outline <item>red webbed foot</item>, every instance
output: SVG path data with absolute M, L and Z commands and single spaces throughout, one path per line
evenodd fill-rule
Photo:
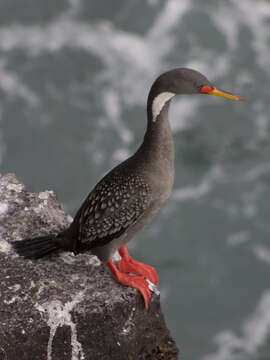
M 126 245 L 125 245 L 118 249 L 118 251 L 122 258 L 118 263 L 118 267 L 120 271 L 127 273 L 131 273 L 135 274 L 140 275 L 148 279 L 157 286 L 158 284 L 158 276 L 154 267 L 145 264 L 141 262 L 135 261 L 129 254 Z
M 135 276 L 128 274 L 122 272 L 118 270 L 114 263 L 110 259 L 106 264 L 116 281 L 117 281 L 123 285 L 128 286 L 135 288 L 140 291 L 144 299 L 146 310 L 148 307 L 148 305 L 151 298 L 151 293 L 149 289 L 147 281 L 142 277 L 140 276 Z

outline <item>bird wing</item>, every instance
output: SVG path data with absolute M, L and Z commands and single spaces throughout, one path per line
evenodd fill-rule
M 120 174 L 116 172 L 102 179 L 96 186 L 85 201 L 80 210 L 78 219 L 79 223 L 79 243 L 84 247 L 89 249 L 98 246 L 102 246 L 123 234 L 127 228 L 134 224 L 147 208 L 150 201 L 149 193 L 150 189 L 147 183 L 139 175 L 130 173 L 128 174 Z

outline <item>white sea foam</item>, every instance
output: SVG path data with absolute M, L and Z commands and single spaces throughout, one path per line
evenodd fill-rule
M 227 243 L 232 246 L 237 246 L 247 242 L 250 238 L 250 236 L 249 232 L 245 231 L 241 231 L 230 235 L 227 240 Z
M 167 1 L 163 10 L 157 18 L 153 26 L 147 35 L 139 35 L 122 31 L 109 22 L 101 21 L 93 25 L 75 19 L 80 7 L 80 1 L 70 0 L 70 10 L 60 15 L 60 17 L 43 26 L 35 25 L 23 25 L 15 24 L 0 28 L 0 49 L 5 53 L 17 49 L 21 49 L 27 52 L 28 56 L 39 56 L 43 53 L 60 51 L 65 47 L 83 50 L 98 57 L 104 65 L 104 70 L 98 73 L 96 81 L 106 82 L 106 89 L 101 98 L 105 112 L 106 121 L 119 130 L 119 133 L 124 144 L 128 145 L 133 139 L 133 135 L 128 126 L 128 122 L 122 120 L 122 108 L 124 103 L 129 106 L 140 105 L 145 106 L 147 93 L 153 79 L 165 68 L 163 59 L 173 48 L 174 42 L 173 29 L 180 22 L 182 17 L 191 6 L 187 0 L 179 2 L 175 0 Z M 38 103 L 38 98 L 28 87 L 20 82 L 16 73 L 7 70 L 5 66 L 0 66 L 0 87 L 11 96 L 22 96 L 24 100 L 32 105 Z M 189 101 L 181 100 L 182 111 L 190 112 Z M 176 120 L 174 130 L 182 129 L 186 123 L 182 120 Z M 124 153 L 128 153 L 128 148 L 124 148 Z
M 237 335 L 231 330 L 226 330 L 222 331 L 215 336 L 214 342 L 217 346 L 217 351 L 213 353 L 201 357 L 201 360 L 246 360 L 248 355 L 251 356 L 256 353 L 256 351 L 265 341 L 269 333 L 270 325 L 270 314 L 269 310 L 270 306 L 270 290 L 266 290 L 263 294 L 256 307 L 254 312 L 243 324 L 241 328 L 241 335 Z
M 29 88 L 19 80 L 18 76 L 13 72 L 7 70 L 7 61 L 2 58 L 0 60 L 0 88 L 6 93 L 12 97 L 14 97 L 18 96 L 24 99 L 28 103 L 33 106 L 35 106 L 39 104 L 39 99 L 35 93 Z
M 254 6 L 254 0 L 249 0 L 244 1 L 232 0 L 234 11 L 232 16 L 231 10 L 226 3 L 220 3 L 218 7 L 214 7 L 209 9 L 212 21 L 214 21 L 215 25 L 222 33 L 226 38 L 229 46 L 228 50 L 229 52 L 233 51 L 237 48 L 239 31 L 245 24 L 252 34 L 252 48 L 255 49 L 259 65 L 264 67 L 269 64 L 269 57 L 268 55 L 269 51 L 268 47 L 269 41 L 269 31 L 267 31 L 269 17 L 270 15 L 270 5 L 267 1 L 261 0 L 256 1 L 256 6 Z
M 176 40 L 173 35 L 173 31 L 176 26 L 180 23 L 182 17 L 190 10 L 191 6 L 190 1 L 186 0 L 181 1 L 175 0 L 170 0 L 165 2 L 164 7 L 157 18 L 155 22 L 150 30 L 146 39 L 147 43 L 152 46 L 151 47 L 154 51 L 152 57 L 159 58 L 170 52 L 173 48 Z
M 164 58 L 173 51 L 176 39 L 174 30 L 186 13 L 192 8 L 189 1 L 168 0 L 151 28 L 147 34 L 139 35 L 122 31 L 109 22 L 101 21 L 93 25 L 80 21 L 74 20 L 75 16 L 80 8 L 80 0 L 70 0 L 70 9 L 51 22 L 43 26 L 33 25 L 20 25 L 16 24 L 0 27 L 0 49 L 7 52 L 16 49 L 25 49 L 29 55 L 35 56 L 46 51 L 56 52 L 65 47 L 79 48 L 94 54 L 104 63 L 105 69 L 101 78 L 107 77 L 121 88 L 124 99 L 132 104 L 145 102 L 146 93 L 141 89 L 148 89 L 153 78 L 165 67 Z M 234 16 L 229 16 L 231 10 L 224 4 L 209 10 L 212 20 L 222 33 L 226 36 L 229 47 L 228 51 L 233 51 L 237 45 L 237 35 L 241 25 L 246 24 L 250 29 L 255 39 L 254 43 L 260 63 L 269 62 L 267 45 L 268 33 L 266 20 L 270 13 L 270 6 L 264 1 L 257 1 L 256 7 L 252 6 L 252 1 L 248 0 L 244 3 L 234 0 L 233 5 L 235 9 Z M 200 47 L 200 61 L 192 59 L 186 64 L 177 64 L 195 67 L 202 71 L 209 72 L 213 76 L 220 76 L 230 70 L 228 59 L 223 53 L 213 55 L 210 50 L 206 52 Z M 30 90 L 25 88 L 25 96 L 34 101 L 33 95 Z M 12 86 L 15 92 L 19 90 Z
M 81 4 L 77 1 L 70 0 L 72 12 L 68 12 L 44 26 L 34 25 L 23 25 L 15 24 L 0 28 L 0 49 L 5 52 L 17 49 L 23 49 L 31 56 L 36 56 L 44 52 L 56 52 L 66 47 L 78 48 L 96 55 L 105 66 L 104 72 L 99 74 L 99 78 L 108 80 L 120 89 L 124 100 L 132 104 L 145 103 L 146 93 L 141 89 L 148 89 L 154 76 L 158 76 L 163 63 L 163 57 L 170 52 L 174 44 L 173 28 L 181 21 L 181 17 L 189 10 L 190 6 L 189 2 L 172 0 L 166 2 L 162 11 L 147 35 L 138 35 L 117 29 L 112 23 L 101 21 L 93 25 L 72 19 L 74 14 Z
M 16 49 L 21 49 L 26 51 L 28 55 L 34 57 L 46 52 L 57 52 L 66 47 L 83 50 L 97 56 L 104 65 L 104 70 L 98 73 L 97 79 L 108 84 L 102 97 L 106 120 L 119 129 L 119 133 L 124 144 L 128 145 L 133 140 L 133 133 L 129 130 L 127 122 L 122 120 L 122 112 L 123 102 L 130 106 L 139 105 L 145 105 L 148 90 L 154 77 L 167 68 L 165 57 L 172 52 L 176 41 L 175 28 L 180 24 L 183 17 L 191 8 L 190 1 L 168 0 L 148 33 L 141 35 L 125 32 L 115 27 L 112 23 L 101 21 L 94 24 L 79 21 L 75 18 L 80 9 L 80 1 L 70 0 L 70 9 L 52 21 L 43 26 L 14 24 L 0 28 L 0 48 L 4 54 Z M 7 58 L 2 58 L 0 65 L 0 87 L 11 96 L 19 96 L 31 105 L 37 105 L 39 100 L 36 94 L 18 78 L 17 74 L 7 69 L 6 64 Z M 225 74 L 231 69 L 227 58 L 223 53 L 213 55 L 211 51 L 206 52 L 200 47 L 200 61 L 192 57 L 187 64 L 178 64 L 176 65 L 194 67 L 203 72 L 211 74 L 212 78 Z M 191 125 L 188 121 L 198 110 L 201 103 L 201 99 L 184 97 L 174 102 L 171 111 L 172 128 L 174 132 L 180 131 Z M 231 17 L 229 21 L 216 22 L 218 27 L 231 39 L 235 38 L 239 25 Z M 260 9 L 256 11 L 257 20 L 250 23 L 254 32 L 261 30 L 265 26 L 264 21 L 265 17 L 260 4 Z M 258 127 L 262 126 L 261 134 L 265 132 L 266 125 L 265 118 L 259 118 Z M 211 19 L 213 20 L 224 15 L 224 6 Z M 128 147 L 123 151 L 128 154 Z M 201 190 L 206 189 L 206 183 Z M 242 16 L 242 22 L 246 18 Z
M 184 97 L 186 98 L 181 97 L 173 99 L 172 105 L 170 111 L 170 120 L 173 133 L 192 127 L 194 123 L 190 122 L 190 119 L 192 119 L 195 112 L 196 113 L 197 112 L 199 107 L 201 103 L 199 97 L 193 96 L 195 97 Z
M 154 77 L 166 68 L 165 57 L 172 52 L 176 41 L 175 29 L 185 14 L 192 8 L 189 1 L 168 0 L 147 34 L 139 35 L 122 31 L 109 22 L 101 21 L 93 25 L 75 19 L 80 7 L 80 0 L 69 0 L 70 8 L 57 18 L 43 26 L 35 25 L 22 25 L 16 24 L 0 27 L 0 48 L 4 53 L 16 49 L 23 49 L 31 56 L 36 56 L 44 52 L 56 52 L 66 47 L 81 49 L 97 56 L 105 66 L 105 70 L 99 73 L 98 78 L 109 80 L 110 84 L 117 86 L 124 101 L 131 105 L 144 104 L 147 92 Z M 266 25 L 265 21 L 270 8 L 265 2 L 259 0 L 257 6 L 247 6 L 234 0 L 234 6 L 237 10 L 234 17 L 229 16 L 229 11 L 226 5 L 215 6 L 211 19 L 227 38 L 230 51 L 236 48 L 237 33 L 241 24 L 245 23 L 250 27 L 253 35 L 260 34 L 267 34 L 265 30 Z M 191 59 L 187 64 L 176 64 L 182 66 L 190 66 L 209 74 L 213 77 L 222 75 L 231 69 L 227 58 L 223 53 L 213 55 L 211 51 L 206 52 L 200 47 L 200 60 Z M 27 86 L 21 83 L 16 75 L 2 65 L 0 69 L 0 87 L 11 94 L 22 96 L 31 104 L 37 104 L 38 98 Z M 186 114 L 197 112 L 199 101 L 192 100 L 193 107 L 190 106 L 191 99 L 181 99 L 181 118 L 185 119 Z M 264 60 L 268 52 L 264 41 L 259 39 L 257 43 L 259 57 Z M 173 120 L 173 129 L 176 131 L 180 130 L 188 124 L 184 121 Z M 127 128 L 120 131 L 126 139 Z M 113 111 L 114 104 L 109 103 L 108 106 L 112 106 L 108 112 Z M 227 21 L 222 20 L 228 13 Z M 177 117 L 174 111 L 172 118 Z M 114 122 L 114 116 L 110 119 Z
M 270 250 L 264 246 L 260 245 L 256 245 L 258 246 L 254 246 L 253 250 L 256 257 L 269 265 L 270 265 Z
M 269 110 L 265 108 L 268 106 L 261 101 L 256 101 L 253 106 L 256 116 L 254 120 L 256 124 L 256 129 L 257 133 L 256 136 L 256 140 L 268 140 L 269 126 L 268 111 Z
M 235 9 L 238 16 L 235 17 L 235 21 L 241 26 L 241 23 L 245 23 L 252 32 L 252 48 L 256 50 L 258 64 L 264 68 L 269 72 L 269 67 L 270 63 L 269 58 L 269 31 L 267 31 L 269 21 L 270 13 L 270 6 L 269 2 L 262 0 L 256 1 L 256 6 L 254 6 L 254 2 L 251 0 L 247 0 L 244 2 L 234 0 Z
M 106 114 L 106 118 L 110 120 L 110 121 L 114 127 L 120 130 L 120 135 L 124 143 L 128 144 L 132 141 L 134 137 L 132 133 L 127 127 L 127 122 L 123 122 L 122 119 L 121 112 L 122 106 L 121 108 L 119 96 L 116 91 L 115 91 L 111 89 L 107 89 L 103 94 L 102 100 Z
M 193 199 L 197 199 L 207 195 L 213 190 L 216 185 L 220 184 L 224 184 L 233 183 L 237 184 L 240 182 L 253 182 L 257 181 L 260 177 L 270 172 L 270 165 L 267 163 L 261 163 L 251 169 L 246 171 L 241 175 L 237 172 L 235 176 L 227 173 L 223 167 L 219 166 L 213 166 L 201 180 L 198 184 L 191 185 L 183 187 L 177 188 L 173 191 L 172 198 L 178 201 L 185 201 Z M 258 183 L 253 189 L 253 190 L 243 194 L 243 212 L 245 216 L 250 217 L 255 215 L 257 210 L 256 202 L 262 195 L 264 191 L 264 187 Z
M 270 164 L 268 163 L 261 163 L 246 172 L 246 173 L 241 180 L 242 181 L 254 181 L 258 179 L 262 176 L 269 173 L 270 171 Z
M 197 199 L 207 194 L 213 189 L 213 185 L 216 183 L 220 182 L 221 180 L 224 181 L 224 174 L 221 168 L 216 166 L 211 169 L 198 185 L 188 186 L 181 188 L 177 189 L 173 192 L 172 197 L 175 200 L 179 201 L 183 201 Z

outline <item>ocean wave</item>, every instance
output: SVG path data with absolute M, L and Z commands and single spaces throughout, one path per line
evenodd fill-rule
M 266 290 L 261 297 L 253 313 L 242 325 L 241 330 L 242 335 L 239 336 L 231 330 L 225 330 L 220 332 L 215 336 L 213 341 L 217 347 L 217 351 L 213 353 L 201 357 L 201 360 L 248 360 L 255 354 L 259 347 L 263 345 L 265 342 L 269 333 L 270 327 L 270 314 L 269 310 L 270 306 L 270 290 Z
M 224 173 L 221 167 L 217 166 L 216 166 L 212 168 L 211 169 L 198 185 L 188 186 L 184 187 L 174 190 L 172 196 L 173 200 L 179 201 L 194 200 L 206 195 L 213 189 L 214 185 L 225 180 Z
M 270 250 L 264 246 L 260 245 L 257 245 L 253 247 L 253 250 L 256 257 L 260 260 L 270 265 Z

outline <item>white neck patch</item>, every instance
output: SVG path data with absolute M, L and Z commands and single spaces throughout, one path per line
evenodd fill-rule
M 155 122 L 158 116 L 162 110 L 166 102 L 176 95 L 174 94 L 176 93 L 168 92 L 164 92 L 155 97 L 152 104 L 152 113 L 153 117 L 152 121 Z

